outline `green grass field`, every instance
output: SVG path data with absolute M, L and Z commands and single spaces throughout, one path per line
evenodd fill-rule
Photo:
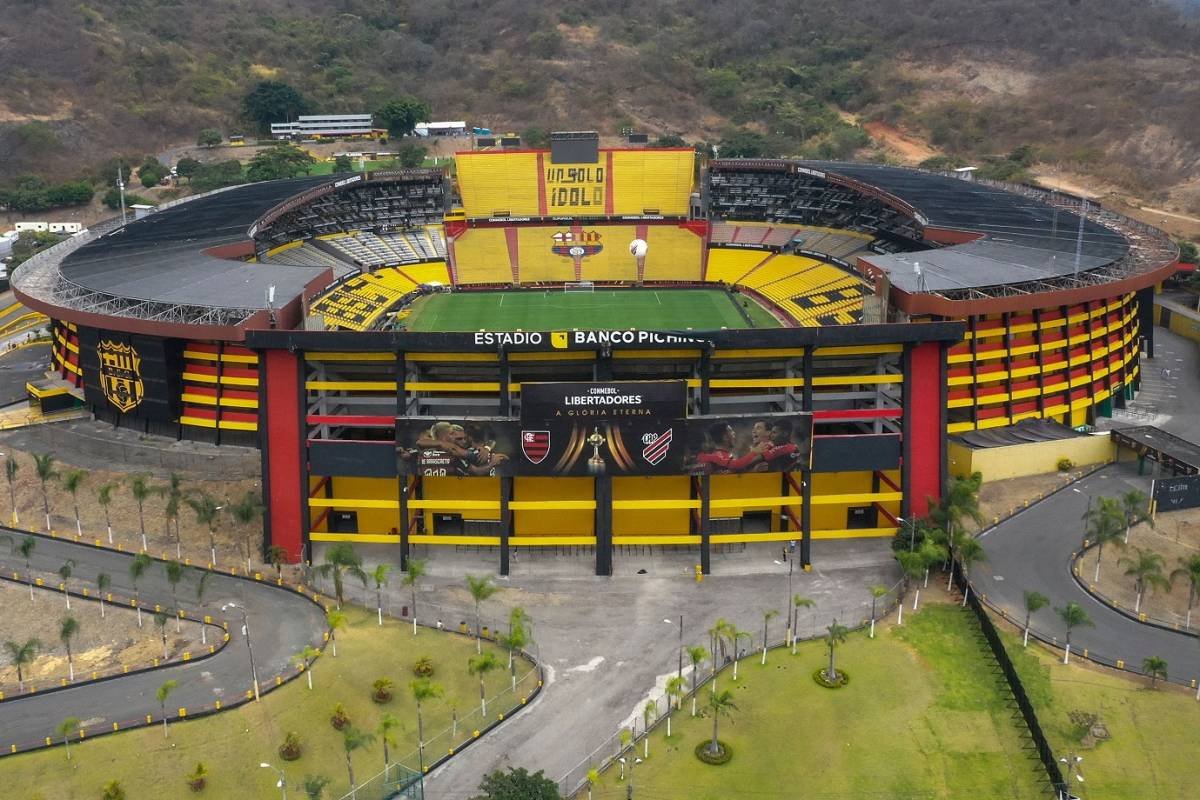
M 722 290 L 599 289 L 592 293 L 533 290 L 502 292 L 469 292 L 431 295 L 419 301 L 406 321 L 406 328 L 414 331 L 435 332 L 491 330 L 495 331 L 569 329 L 573 328 L 603 330 L 634 328 L 657 330 L 779 327 L 778 321 L 750 298 L 735 298 Z M 754 322 L 751 327 L 733 303 L 743 301 L 747 304 L 744 308 Z
M 1148 679 L 1122 675 L 1106 669 L 1079 665 L 1073 657 L 1071 665 L 1061 665 L 1061 657 L 1033 644 L 1023 650 L 1020 637 L 1014 633 L 1001 633 L 1052 748 L 1063 757 L 1073 752 L 1082 756 L 1080 771 L 1086 780 L 1076 788 L 1083 797 L 1110 800 L 1193 800 L 1200 784 L 1200 764 L 1197 760 L 1197 732 L 1200 728 L 1200 705 L 1194 698 L 1194 691 L 1171 686 L 1150 690 Z M 1070 718 L 1071 712 L 1096 714 L 1111 736 L 1087 749 L 1081 746 L 1082 732 Z
M 720 721 L 720 738 L 732 747 L 734 759 L 724 766 L 703 765 L 692 753 L 696 744 L 712 735 L 711 718 L 690 718 L 687 701 L 673 724 L 673 736 L 668 740 L 661 726 L 651 738 L 648 762 L 637 766 L 634 797 L 722 800 L 729 798 L 970 798 L 980 800 L 1047 797 L 1047 787 L 1037 762 L 1023 749 L 1022 728 L 1013 720 L 969 613 L 953 605 L 929 605 L 905 619 L 905 627 L 879 629 L 874 640 L 855 632 L 838 651 L 839 667 L 848 670 L 851 682 L 839 691 L 816 686 L 811 674 L 826 663 L 826 651 L 820 643 L 803 643 L 795 657 L 783 650 L 770 651 L 765 669 L 752 657 L 743 662 L 736 686 L 723 672 L 719 688 L 733 687 L 739 711 Z M 626 791 L 615 770 L 608 770 L 593 793 L 595 800 L 624 798 Z
M 96 800 L 107 781 L 118 779 L 131 800 L 201 797 L 277 800 L 276 773 L 258 767 L 264 761 L 285 769 L 291 797 L 304 797 L 301 784 L 305 775 L 316 774 L 332 778 L 324 797 L 339 798 L 350 789 L 341 734 L 328 723 L 335 702 L 343 703 L 354 727 L 374 731 L 382 714 L 392 713 L 402 721 L 390 756 L 394 761 L 416 750 L 416 712 L 409 688 L 412 664 L 421 656 L 430 656 L 435 666 L 434 680 L 445 688 L 445 698 L 424 704 L 425 737 L 450 727 L 452 705 L 459 709 L 458 743 L 480 725 L 478 680 L 467 672 L 467 661 L 475 652 L 474 642 L 466 637 L 422 629 L 414 638 L 411 627 L 387 619 L 381 629 L 374 614 L 347 608 L 350 624 L 338 634 L 338 658 L 328 651 L 312 666 L 313 691 L 302 677 L 262 697 L 262 701 L 209 717 L 172 724 L 165 739 L 161 725 L 95 738 L 72 746 L 69 763 L 62 747 L 0 759 L 1 796 L 15 800 Z M 356 779 L 360 784 L 383 769 L 382 745 L 378 739 L 353 755 Z M 287 731 L 298 731 L 305 751 L 299 761 L 285 762 L 276 753 Z M 198 796 L 185 785 L 185 776 L 200 760 L 209 769 L 208 787 Z M 385 676 L 395 681 L 394 698 L 386 704 L 376 704 L 370 697 L 373 680 Z M 509 685 L 505 654 L 499 653 L 502 668 L 487 675 L 487 696 L 494 697 Z M 451 743 L 441 737 L 426 745 L 427 760 L 442 756 Z M 488 708 L 490 718 L 518 703 L 510 695 Z M 518 693 L 532 692 L 537 674 L 518 684 Z M 521 662 L 517 673 L 528 672 L 529 666 Z

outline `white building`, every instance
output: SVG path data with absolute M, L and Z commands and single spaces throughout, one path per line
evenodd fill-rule
M 348 115 L 302 115 L 294 122 L 274 123 L 270 126 L 273 139 L 299 139 L 321 137 L 370 136 L 373 131 L 373 116 L 369 114 L 350 114 Z
M 454 136 L 465 136 L 469 133 L 465 121 L 444 121 L 440 122 L 428 122 L 416 124 L 413 135 L 421 137 Z
M 26 231 L 39 232 L 46 232 L 64 235 L 73 235 L 83 231 L 83 225 L 78 222 L 56 222 L 34 221 L 15 222 L 15 232 L 19 234 Z

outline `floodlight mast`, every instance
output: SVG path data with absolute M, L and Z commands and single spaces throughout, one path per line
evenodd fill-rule
M 118 162 L 117 169 L 117 187 L 119 191 L 121 218 L 123 227 L 127 222 L 127 216 L 125 200 L 125 185 L 120 162 Z

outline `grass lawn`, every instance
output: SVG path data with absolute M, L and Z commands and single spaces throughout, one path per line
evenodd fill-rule
M 734 299 L 725 291 L 709 289 L 689 290 L 643 289 L 600 289 L 590 293 L 567 293 L 560 290 L 520 290 L 508 292 L 469 292 L 431 295 L 418 301 L 406 324 L 408 330 L 432 332 L 494 330 L 538 330 L 575 328 L 601 330 L 632 328 L 659 330 L 692 328 L 699 330 L 725 328 L 743 329 L 750 327 L 734 305 Z M 778 327 L 778 322 L 763 308 L 748 298 L 743 298 L 748 304 L 747 310 L 757 327 Z
M 952 605 L 929 605 L 905 618 L 905 627 L 878 628 L 875 640 L 856 632 L 838 650 L 839 666 L 848 670 L 851 682 L 835 691 L 816 686 L 811 674 L 827 662 L 827 652 L 820 643 L 803 643 L 794 657 L 782 650 L 770 652 L 765 669 L 753 658 L 743 663 L 734 692 L 739 711 L 720 721 L 720 739 L 732 747 L 733 760 L 722 766 L 703 765 L 693 754 L 694 745 L 712 736 L 711 718 L 689 718 L 687 701 L 668 740 L 663 726 L 652 736 L 648 763 L 637 766 L 635 797 L 704 800 L 763 797 L 846 798 L 971 798 L 975 800 L 1046 797 L 1047 788 L 1037 763 L 1022 748 L 1022 729 L 1013 722 L 969 613 Z M 626 796 L 616 770 L 609 770 L 593 793 L 596 799 Z M 720 689 L 734 686 L 728 672 L 720 675 Z
M 1197 759 L 1197 732 L 1200 728 L 1200 704 L 1195 701 L 1194 692 L 1174 687 L 1151 690 L 1146 679 L 1126 676 L 1089 665 L 1061 665 L 1061 658 L 1033 644 L 1023 650 L 1017 633 L 1002 634 L 1052 748 L 1064 756 L 1071 752 L 1081 755 L 1082 797 L 1109 800 L 1190 800 L 1196 797 L 1200 778 L 1200 763 Z M 1068 716 L 1077 711 L 1098 715 L 1111 737 L 1089 749 L 1081 746 L 1082 733 Z
M 387 620 L 381 630 L 373 614 L 349 609 L 350 625 L 338 633 L 338 658 L 327 651 L 312 668 L 314 690 L 308 690 L 303 677 L 263 697 L 261 702 L 206 718 L 171 725 L 168 739 L 160 726 L 101 737 L 72 746 L 69 763 L 62 748 L 0 758 L 3 797 L 15 800 L 95 800 L 108 780 L 119 779 L 130 800 L 202 797 L 277 800 L 276 774 L 258 766 L 265 761 L 285 769 L 291 797 L 303 797 L 301 785 L 305 775 L 318 774 L 332 778 L 325 798 L 340 798 L 349 789 L 341 734 L 328 723 L 335 702 L 344 704 L 353 726 L 374 731 L 382 714 L 390 712 L 402 720 L 391 755 L 393 761 L 417 749 L 415 706 L 409 691 L 412 664 L 421 656 L 430 656 L 435 666 L 434 680 L 445 688 L 446 697 L 424 705 L 426 737 L 451 725 L 451 705 L 456 703 L 460 718 L 474 710 L 474 719 L 458 727 L 460 742 L 479 726 L 479 682 L 467 672 L 467 659 L 475 653 L 475 644 L 465 637 L 422 629 L 415 638 L 409 625 Z M 357 782 L 361 783 L 383 769 L 382 745 L 378 740 L 353 755 Z M 299 732 L 304 749 L 301 759 L 284 762 L 276 751 L 287 731 Z M 371 684 L 378 677 L 389 677 L 396 683 L 394 699 L 382 706 L 371 699 Z M 183 781 L 199 760 L 209 769 L 208 786 L 200 796 L 193 793 Z M 510 686 L 507 670 L 492 671 L 486 682 L 489 698 Z M 444 754 L 448 743 L 445 738 L 426 748 L 427 761 Z M 487 708 L 491 717 L 515 704 L 510 694 Z M 517 686 L 520 694 L 529 693 L 536 684 L 536 674 Z M 529 670 L 522 662 L 517 671 Z

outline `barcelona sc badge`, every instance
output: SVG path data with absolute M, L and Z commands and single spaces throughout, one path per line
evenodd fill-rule
M 144 396 L 144 386 L 140 373 L 141 359 L 135 348 L 130 345 L 103 339 L 96 347 L 100 365 L 100 384 L 104 395 L 110 403 L 124 414 L 136 408 L 142 401 Z

